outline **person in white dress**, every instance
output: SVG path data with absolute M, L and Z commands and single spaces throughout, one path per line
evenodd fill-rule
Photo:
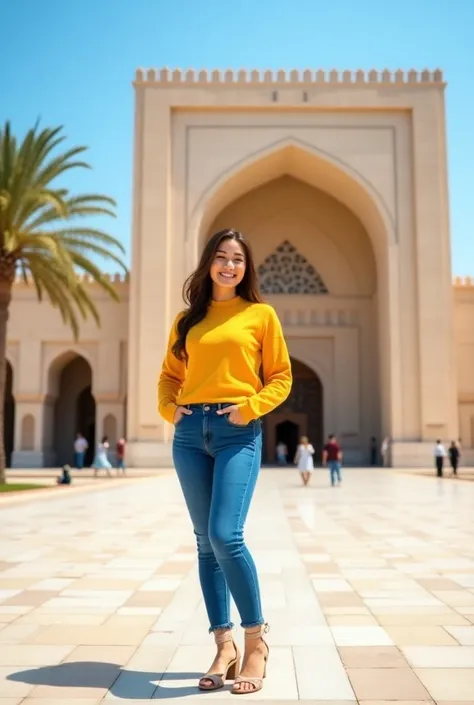
M 309 442 L 308 437 L 303 436 L 297 449 L 294 461 L 301 475 L 304 486 L 307 486 L 312 472 L 314 468 L 313 457 L 315 451 L 313 446 Z
M 112 466 L 108 458 L 108 451 L 110 446 L 108 441 L 108 437 L 104 436 L 101 441 L 98 445 L 95 458 L 93 464 L 94 472 L 94 476 L 97 476 L 99 469 L 105 469 L 109 478 L 111 475 L 110 470 Z

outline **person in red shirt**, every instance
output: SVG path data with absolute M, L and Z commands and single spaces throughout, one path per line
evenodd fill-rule
M 341 473 L 342 451 L 340 446 L 337 442 L 334 434 L 330 434 L 327 442 L 323 449 L 322 460 L 324 466 L 328 466 L 330 471 L 331 483 L 332 487 L 336 485 L 336 480 L 338 485 L 342 482 Z
M 124 475 L 126 472 L 125 467 L 125 463 L 126 443 L 125 438 L 122 438 L 117 441 L 116 446 L 116 458 L 117 476 L 121 469 Z

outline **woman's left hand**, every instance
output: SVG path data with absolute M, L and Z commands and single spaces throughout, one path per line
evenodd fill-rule
M 217 414 L 220 415 L 228 414 L 230 422 L 236 425 L 240 425 L 244 426 L 247 425 L 245 420 L 243 418 L 237 405 L 232 405 L 217 411 Z

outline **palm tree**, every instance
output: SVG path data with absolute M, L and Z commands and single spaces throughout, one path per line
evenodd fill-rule
M 93 194 L 72 195 L 67 188 L 56 185 L 57 178 L 70 170 L 91 167 L 77 157 L 87 149 L 81 146 L 58 152 L 57 148 L 63 142 L 62 127 L 40 130 L 38 124 L 28 132 L 21 142 L 11 133 L 10 122 L 0 128 L 0 483 L 5 483 L 4 418 L 7 324 L 14 280 L 17 275 L 34 287 L 40 302 L 45 297 L 58 309 L 65 323 L 70 326 L 76 340 L 79 333 L 79 317 L 86 319 L 90 314 L 100 326 L 99 315 L 88 291 L 77 274 L 86 273 L 114 299 L 118 300 L 117 292 L 100 268 L 90 258 L 100 256 L 114 262 L 126 271 L 124 263 L 114 251 L 124 252 L 124 248 L 115 238 L 101 230 L 85 226 L 81 221 L 90 216 L 104 215 L 115 216 L 113 199 L 103 195 Z

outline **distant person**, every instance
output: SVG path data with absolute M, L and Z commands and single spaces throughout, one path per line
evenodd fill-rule
M 433 452 L 435 460 L 435 465 L 437 472 L 437 477 L 443 477 L 444 458 L 446 457 L 446 452 L 445 448 L 440 439 L 438 439 L 434 448 Z
M 461 454 L 460 449 L 458 445 L 455 441 L 452 441 L 448 450 L 448 453 L 453 476 L 457 476 L 457 471 L 459 464 Z
M 371 437 L 370 442 L 370 463 L 371 467 L 373 467 L 377 465 L 377 441 L 376 437 Z
M 303 436 L 298 447 L 294 460 L 301 475 L 304 486 L 307 486 L 314 468 L 313 460 L 313 456 L 315 452 L 314 447 L 309 442 L 308 437 Z
M 336 439 L 334 434 L 330 434 L 328 437 L 328 441 L 323 449 L 322 460 L 324 466 L 329 466 L 331 485 L 335 487 L 336 483 L 340 485 L 342 481 L 341 476 L 342 450 Z
M 57 478 L 57 484 L 62 485 L 70 485 L 72 481 L 71 475 L 70 472 L 71 469 L 69 465 L 64 465 L 62 469 L 62 475 L 58 477 Z
M 116 446 L 116 461 L 117 475 L 119 470 L 121 470 L 124 475 L 126 473 L 125 464 L 126 440 L 122 438 L 117 441 Z
M 83 470 L 84 464 L 86 451 L 88 448 L 88 443 L 82 434 L 78 432 L 75 439 L 74 444 L 75 467 L 79 470 Z
M 281 441 L 277 444 L 276 449 L 277 461 L 278 465 L 286 466 L 287 464 L 288 449 L 287 446 L 284 442 Z
M 101 441 L 98 445 L 96 453 L 93 464 L 94 472 L 94 476 L 97 477 L 99 469 L 105 469 L 109 478 L 111 475 L 110 470 L 112 466 L 108 458 L 108 451 L 110 446 L 108 441 L 108 437 L 104 436 Z
M 388 467 L 389 463 L 390 440 L 389 437 L 385 437 L 381 445 L 381 450 L 382 466 L 384 467 Z

